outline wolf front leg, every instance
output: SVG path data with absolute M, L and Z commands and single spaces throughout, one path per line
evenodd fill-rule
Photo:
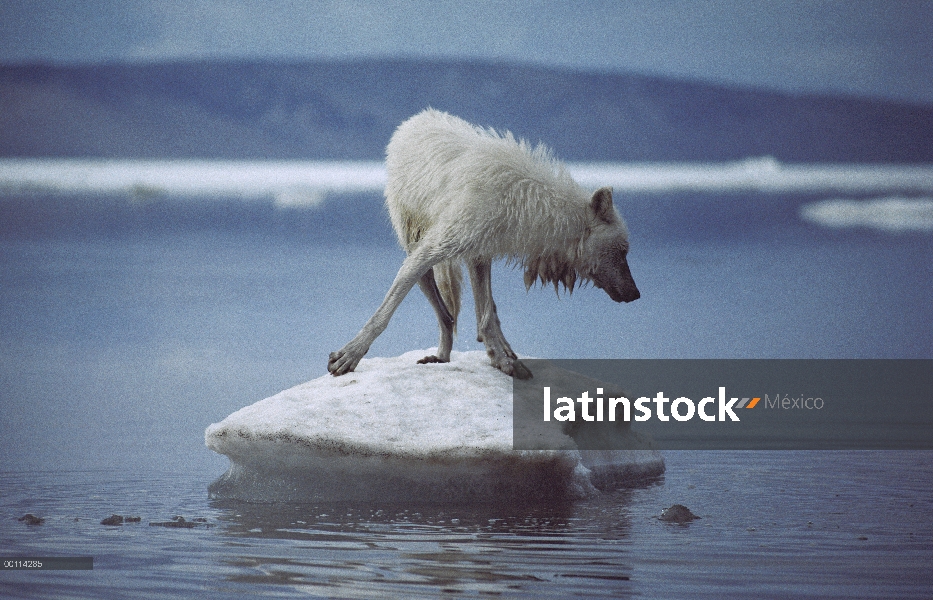
M 343 375 L 354 370 L 373 342 L 386 328 L 394 312 L 411 289 L 428 270 L 442 258 L 437 256 L 438 252 L 423 243 L 418 249 L 406 258 L 380 306 L 357 335 L 340 350 L 330 353 L 328 361 L 328 371 L 335 376 Z
M 505 338 L 502 332 L 491 290 L 491 262 L 487 260 L 475 260 L 470 262 L 469 269 L 476 310 L 477 322 L 477 340 L 484 342 L 492 365 L 508 375 L 521 379 L 531 379 L 532 374 L 517 357 Z

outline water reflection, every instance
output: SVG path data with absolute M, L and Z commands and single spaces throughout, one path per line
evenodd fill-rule
M 344 596 L 363 594 L 374 596 L 433 597 L 443 593 L 482 593 L 539 596 L 553 594 L 568 597 L 629 595 L 628 581 L 632 570 L 628 541 L 631 534 L 631 490 L 621 490 L 584 502 L 549 505 L 516 505 L 408 506 L 385 504 L 253 504 L 230 501 L 213 501 L 220 530 L 230 551 L 223 560 L 233 570 L 227 580 L 244 583 L 298 586 L 311 593 Z

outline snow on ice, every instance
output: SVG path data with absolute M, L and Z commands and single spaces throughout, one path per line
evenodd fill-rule
M 489 365 L 484 352 L 453 352 L 450 363 L 421 365 L 415 362 L 432 351 L 423 349 L 397 357 L 363 359 L 355 372 L 339 377 L 327 375 L 282 392 L 236 412 L 205 430 L 206 446 L 230 459 L 230 469 L 210 487 L 211 497 L 261 501 L 328 501 L 349 500 L 423 502 L 535 502 L 574 499 L 598 492 L 596 488 L 632 484 L 664 473 L 663 458 L 650 449 L 578 451 L 573 439 L 563 434 L 558 423 L 543 434 L 542 446 L 552 450 L 512 450 L 512 379 Z

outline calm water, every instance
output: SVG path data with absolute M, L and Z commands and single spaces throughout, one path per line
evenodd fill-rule
M 929 452 L 668 452 L 668 473 L 655 484 L 561 507 L 340 505 L 260 505 L 208 502 L 204 491 L 209 479 L 193 474 L 98 472 L 2 474 L 0 542 L 5 553 L 94 556 L 94 571 L 0 572 L 0 594 L 5 598 L 228 597 L 232 595 L 334 597 L 569 597 L 728 598 L 929 598 L 933 590 L 933 500 L 929 492 L 933 474 Z M 703 518 L 688 525 L 663 524 L 654 517 L 673 503 L 683 503 Z M 147 525 L 177 516 L 206 519 L 208 527 L 172 529 Z M 107 528 L 98 522 L 113 513 L 142 516 L 142 523 Z M 27 511 L 46 516 L 44 525 L 28 526 L 15 520 Z
M 402 259 L 377 197 L 330 198 L 321 211 L 293 211 L 240 202 L 188 203 L 164 199 L 0 198 L 0 358 L 0 548 L 6 554 L 93 555 L 94 572 L 0 573 L 1 597 L 226 597 L 235 593 L 345 597 L 476 595 L 583 597 L 930 597 L 933 593 L 932 453 L 667 453 L 668 473 L 655 484 L 561 507 L 303 506 L 217 504 L 207 500 L 207 486 L 228 464 L 202 446 L 205 426 L 270 394 L 325 373 L 326 355 L 352 337 L 381 300 Z M 933 235 L 885 234 L 859 230 L 832 232 L 801 223 L 795 215 L 807 197 L 678 195 L 621 199 L 632 234 L 630 263 L 643 298 L 629 306 L 615 305 L 600 290 L 584 289 L 558 299 L 551 290 L 524 292 L 520 273 L 502 267 L 494 272 L 494 289 L 504 331 L 520 354 L 547 357 L 933 358 Z M 436 324 L 427 303 L 416 293 L 405 301 L 370 353 L 391 355 L 436 344 Z M 676 502 L 704 517 L 688 526 L 666 525 L 652 518 Z M 455 349 L 478 349 L 467 302 Z M 206 519 L 209 527 L 171 529 L 147 525 L 177 516 Z M 142 524 L 106 527 L 98 522 L 113 513 L 142 516 Z M 43 516 L 46 524 L 30 527 L 16 520 L 27 512 Z

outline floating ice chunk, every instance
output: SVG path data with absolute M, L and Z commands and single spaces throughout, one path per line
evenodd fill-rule
M 275 193 L 274 204 L 277 208 L 313 208 L 322 204 L 325 198 L 325 191 L 306 186 L 296 186 L 283 189 Z
M 868 227 L 893 232 L 923 231 L 928 232 L 933 231 L 933 198 L 924 198 L 887 197 L 867 200 L 853 200 L 839 199 L 825 200 L 801 206 L 800 215 L 802 219 L 828 227 L 836 228 L 859 227 Z
M 490 366 L 485 352 L 452 353 L 450 364 L 415 364 L 431 350 L 410 352 L 399 357 L 363 359 L 354 372 L 340 377 L 327 375 L 300 385 L 235 412 L 221 422 L 208 427 L 204 437 L 209 448 L 230 458 L 230 469 L 210 486 L 211 497 L 260 501 L 308 501 L 359 500 L 443 502 L 549 501 L 580 497 L 595 492 L 594 484 L 617 486 L 663 473 L 663 458 L 651 450 L 581 452 L 556 423 L 546 446 L 562 450 L 512 450 L 512 379 Z

